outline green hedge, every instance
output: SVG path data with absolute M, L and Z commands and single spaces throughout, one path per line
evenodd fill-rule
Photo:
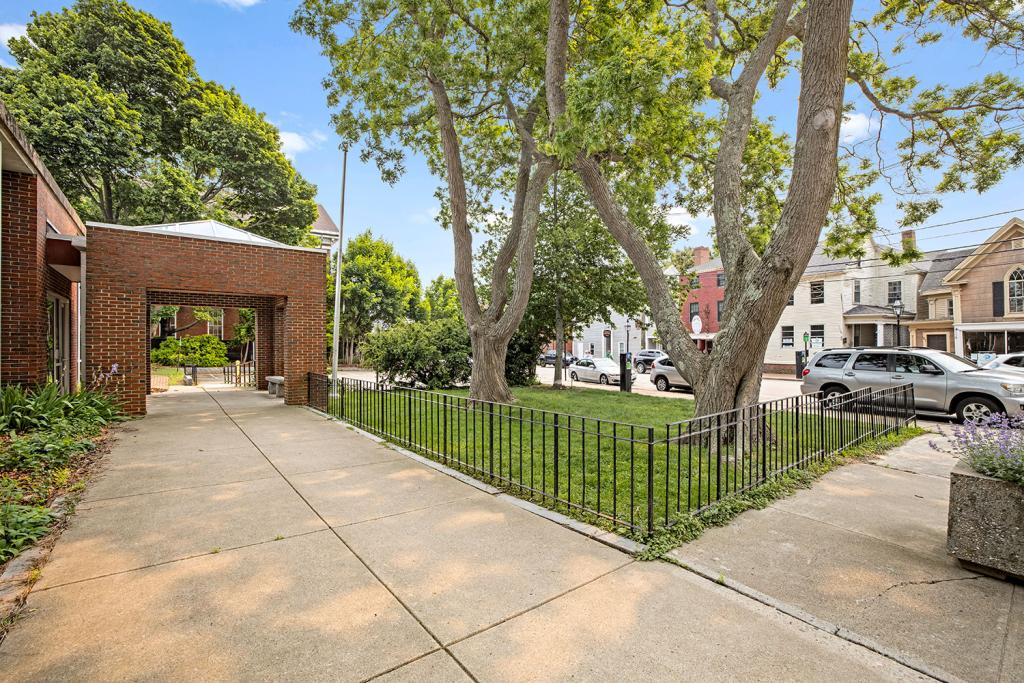
M 180 339 L 169 337 L 162 342 L 158 348 L 151 351 L 151 361 L 156 364 L 170 366 L 194 365 L 201 367 L 220 367 L 227 363 L 227 348 L 223 341 L 212 335 L 186 336 Z

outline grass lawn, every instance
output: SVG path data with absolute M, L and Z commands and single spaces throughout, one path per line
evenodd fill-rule
M 183 383 L 184 373 L 180 367 L 156 366 L 151 366 L 151 373 L 154 375 L 165 376 L 169 378 L 169 385 L 179 385 Z
M 800 397 L 754 419 L 738 423 L 705 418 L 681 422 L 692 415 L 693 401 L 579 388 L 556 391 L 548 387 L 517 388 L 514 406 L 469 402 L 466 391 L 428 392 L 395 387 L 377 391 L 368 383 L 346 383 L 344 392 L 330 401 L 330 412 L 399 445 L 425 454 L 517 495 L 604 526 L 641 535 L 648 529 L 671 522 L 677 515 L 697 512 L 792 467 L 803 467 L 824 456 L 897 426 L 894 418 L 855 409 L 842 415 L 811 397 Z
M 661 426 L 689 418 L 693 415 L 694 403 L 692 399 L 666 398 L 662 397 L 578 387 L 555 390 L 549 386 L 513 387 L 513 394 L 516 400 L 515 405 L 565 414 L 646 426 Z M 454 395 L 468 396 L 468 389 L 443 392 Z

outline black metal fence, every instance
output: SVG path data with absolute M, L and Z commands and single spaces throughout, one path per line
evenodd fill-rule
M 340 377 L 333 387 L 329 376 L 309 373 L 309 405 L 388 440 L 552 508 L 606 521 L 639 533 L 650 533 L 660 526 L 671 526 L 681 513 L 702 511 L 727 497 L 749 489 L 794 468 L 803 467 L 869 439 L 895 432 L 916 420 L 912 384 L 878 390 L 864 389 L 827 400 L 820 394 L 796 396 L 656 427 L 609 421 L 506 404 L 472 400 L 461 396 Z
M 243 363 L 236 360 L 236 362 L 222 367 L 224 384 L 233 384 L 237 386 L 241 386 L 256 387 L 256 379 L 255 362 L 251 361 Z

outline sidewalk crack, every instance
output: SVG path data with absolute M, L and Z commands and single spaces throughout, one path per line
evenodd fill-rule
M 875 596 L 858 600 L 857 603 L 860 604 L 876 600 L 884 596 L 885 594 L 894 589 L 920 585 L 932 585 L 950 582 L 969 581 L 985 578 L 982 574 L 963 577 L 956 577 L 940 579 L 912 580 L 898 582 L 889 586 Z

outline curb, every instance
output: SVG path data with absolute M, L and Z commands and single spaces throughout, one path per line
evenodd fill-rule
M 307 405 L 303 406 L 312 412 L 355 432 L 368 439 L 391 449 L 406 457 L 501 500 L 596 541 L 630 555 L 635 555 L 646 550 L 646 545 L 619 535 L 605 529 L 589 524 L 523 499 L 508 494 L 498 488 L 479 481 L 471 476 L 406 449 L 334 416 Z
M 30 576 L 33 571 L 45 562 L 52 550 L 53 544 L 50 539 L 55 539 L 54 532 L 62 530 L 70 515 L 65 502 L 66 496 L 57 496 L 48 507 L 55 513 L 51 530 L 38 544 L 21 553 L 11 560 L 0 576 L 0 624 L 4 623 L 20 610 L 33 587 L 34 583 Z M 0 642 L 4 634 L 0 627 Z
M 818 617 L 794 605 L 781 601 L 701 565 L 691 563 L 667 554 L 662 560 L 680 567 L 708 580 L 720 585 L 804 623 L 854 644 L 863 647 L 912 670 L 944 683 L 965 683 L 964 679 L 929 665 L 900 651 L 885 646 L 873 640 L 832 622 Z

